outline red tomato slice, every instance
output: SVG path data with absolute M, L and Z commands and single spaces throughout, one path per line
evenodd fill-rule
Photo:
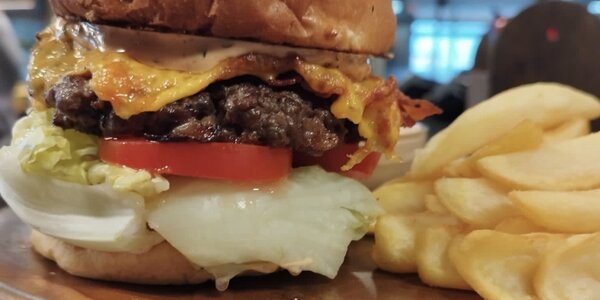
M 366 157 L 363 161 L 348 171 L 341 171 L 341 167 L 348 162 L 348 157 L 354 153 L 358 148 L 358 144 L 342 144 L 326 152 L 321 157 L 316 157 L 301 153 L 294 153 L 293 165 L 298 166 L 319 165 L 329 172 L 336 172 L 349 177 L 361 180 L 366 179 L 371 176 L 379 161 L 381 156 L 381 154 L 377 152 L 373 152 Z
M 242 181 L 262 182 L 279 180 L 287 176 L 291 168 L 291 151 L 286 148 L 272 148 L 254 145 L 226 143 L 163 143 L 140 140 L 103 140 L 99 147 L 99 156 L 104 161 L 122 165 L 137 169 L 142 169 L 161 174 L 165 174 L 212 179 Z

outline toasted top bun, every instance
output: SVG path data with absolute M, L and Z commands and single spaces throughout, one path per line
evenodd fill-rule
M 36 231 L 32 231 L 31 238 L 32 247 L 43 256 L 56 262 L 59 267 L 69 273 L 78 276 L 102 280 L 144 284 L 167 285 L 195 284 L 214 279 L 212 275 L 206 271 L 193 265 L 178 251 L 166 242 L 160 243 L 147 252 L 142 254 L 105 252 L 82 248 L 71 245 L 63 241 Z M 250 271 L 244 272 L 239 276 L 255 276 L 273 272 L 278 270 L 278 266 L 270 263 L 256 263 L 254 269 L 260 269 L 262 272 Z
M 392 10 L 390 0 L 252 0 L 181 0 L 173 1 L 151 0 L 49 0 L 55 13 L 68 19 L 82 19 L 95 23 L 123 25 L 167 31 L 183 32 L 225 38 L 251 39 L 264 42 L 348 52 L 382 55 L 391 48 L 395 36 L 396 20 Z

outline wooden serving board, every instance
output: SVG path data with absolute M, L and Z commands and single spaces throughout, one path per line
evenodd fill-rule
M 370 251 L 373 241 L 370 237 L 352 244 L 345 262 L 336 279 L 331 280 L 315 274 L 305 273 L 295 277 L 283 272 L 255 278 L 239 278 L 232 280 L 228 290 L 224 292 L 218 292 L 212 282 L 199 285 L 181 286 L 149 286 L 103 282 L 74 277 L 60 270 L 56 265 L 33 252 L 29 243 L 29 227 L 23 223 L 6 207 L 0 210 L 0 299 L 5 300 L 16 299 L 39 300 L 44 299 L 71 300 L 108 299 L 112 300 L 125 299 L 129 300 L 158 299 L 196 300 L 201 299 L 287 299 L 291 300 L 312 299 L 416 299 L 420 300 L 439 299 L 480 299 L 476 294 L 458 291 L 430 288 L 422 284 L 416 275 L 396 275 L 377 270 L 370 258 Z

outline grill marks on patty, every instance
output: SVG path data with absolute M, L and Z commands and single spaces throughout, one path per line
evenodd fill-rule
M 273 147 L 289 147 L 297 151 L 317 156 L 343 142 L 359 142 L 356 125 L 349 122 L 336 119 L 329 110 L 330 101 L 308 93 L 297 86 L 287 87 L 271 87 L 256 79 L 248 77 L 214 83 L 205 90 L 192 96 L 184 98 L 169 104 L 155 112 L 148 112 L 133 116 L 126 120 L 119 117 L 115 114 L 109 102 L 99 100 L 89 85 L 89 75 L 70 75 L 65 77 L 48 91 L 45 99 L 48 106 L 56 108 L 53 120 L 54 125 L 64 128 L 71 128 L 87 133 L 105 137 L 140 137 L 160 141 L 226 142 L 265 145 Z

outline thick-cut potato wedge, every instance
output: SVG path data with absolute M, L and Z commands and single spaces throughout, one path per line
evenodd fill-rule
M 514 235 L 488 230 L 478 230 L 470 233 L 462 239 L 457 239 L 451 243 L 448 252 L 451 261 L 460 275 L 478 294 L 487 299 L 517 300 L 526 299 L 536 299 L 533 284 L 533 276 L 541 259 L 541 255 L 551 249 L 555 248 L 567 238 L 561 235 L 538 233 L 523 235 Z
M 424 199 L 426 210 L 430 212 L 441 214 L 449 214 L 449 212 L 445 206 L 439 201 L 438 197 L 434 194 L 427 194 L 429 195 L 425 195 Z
M 545 129 L 552 128 L 574 118 L 596 119 L 600 114 L 600 103 L 597 98 L 589 94 L 560 84 L 539 83 L 518 87 L 501 93 L 466 111 L 449 126 L 431 139 L 421 151 L 417 152 L 409 173 L 411 178 L 420 179 L 426 178 L 432 179 L 440 175 L 444 166 L 456 159 L 470 154 L 485 145 L 499 138 L 522 121 L 528 119 Z
M 398 273 L 411 273 L 416 271 L 416 260 L 414 256 L 414 244 L 416 233 L 416 229 L 411 226 L 416 221 L 407 215 L 385 215 L 377 219 L 374 232 L 375 242 L 372 252 L 372 256 L 373 260 L 378 267 L 386 271 Z
M 416 237 L 421 230 L 430 226 L 439 225 L 455 225 L 459 224 L 457 219 L 449 215 L 441 215 L 427 212 L 408 215 L 385 215 L 379 218 L 376 224 L 374 233 L 375 243 L 372 253 L 372 257 L 377 266 L 382 269 L 387 271 L 399 273 L 413 273 L 417 271 L 415 247 L 416 241 Z
M 425 210 L 424 196 L 428 194 L 433 194 L 433 183 L 429 181 L 413 182 L 405 181 L 407 182 L 394 182 L 386 184 L 376 189 L 373 193 L 375 197 L 386 213 L 392 214 L 405 213 L 412 213 L 421 212 Z
M 530 220 L 523 216 L 514 216 L 502 220 L 501 222 L 497 224 L 494 230 L 506 233 L 513 234 L 523 234 L 541 232 L 550 232 L 549 230 L 538 225 L 537 225 Z
M 443 168 L 442 177 L 461 178 L 473 178 L 482 177 L 472 160 L 468 157 L 462 157 L 451 162 Z
M 549 191 L 513 191 L 509 195 L 515 207 L 525 216 L 538 225 L 549 229 L 555 232 L 574 233 L 590 233 L 600 231 L 600 189 L 586 191 L 561 192 Z
M 582 190 L 600 187 L 600 132 L 558 143 L 546 144 L 538 149 L 527 151 L 483 158 L 477 162 L 479 171 L 486 177 L 516 189 L 537 190 Z
M 535 291 L 541 299 L 550 300 L 562 300 L 567 299 L 588 300 L 594 300 L 600 298 L 600 233 L 590 235 L 576 235 L 569 238 L 565 243 L 549 253 L 543 258 L 537 271 L 534 277 L 534 283 Z
M 480 159 L 484 157 L 502 154 L 512 153 L 527 150 L 534 149 L 540 146 L 544 141 L 544 132 L 540 126 L 529 120 L 524 120 L 518 124 L 501 137 L 477 150 L 469 156 L 464 158 L 460 158 L 449 163 L 443 170 L 443 175 L 449 177 L 465 177 L 469 178 L 482 177 L 477 169 L 476 162 Z
M 424 229 L 421 233 L 417 235 L 416 244 L 416 257 L 418 272 L 419 276 L 423 282 L 432 286 L 439 287 L 471 290 L 470 286 L 464 281 L 450 261 L 447 254 L 448 247 L 453 238 L 463 233 L 465 229 L 463 225 L 453 226 L 445 225 L 447 226 L 434 226 Z
M 413 181 L 406 177 L 396 177 L 398 178 L 394 178 L 387 181 L 378 186 L 380 188 L 389 185 L 391 185 L 399 183 L 408 182 L 409 182 Z
M 475 162 L 480 159 L 489 156 L 512 153 L 527 150 L 534 149 L 540 146 L 544 140 L 544 131 L 540 126 L 530 120 L 524 120 L 518 124 L 499 139 L 487 144 L 473 153 L 470 157 L 471 162 Z
M 465 178 L 443 178 L 435 181 L 435 190 L 441 203 L 454 215 L 460 220 L 477 228 L 493 228 L 503 219 L 516 215 L 516 212 L 508 197 L 506 192 L 492 182 L 482 178 L 477 179 Z
M 555 128 L 550 129 L 545 132 L 544 137 L 544 142 L 557 142 L 571 139 L 589 134 L 591 132 L 591 128 L 589 120 L 582 118 L 577 118 L 572 120 L 571 120 L 564 123 Z

